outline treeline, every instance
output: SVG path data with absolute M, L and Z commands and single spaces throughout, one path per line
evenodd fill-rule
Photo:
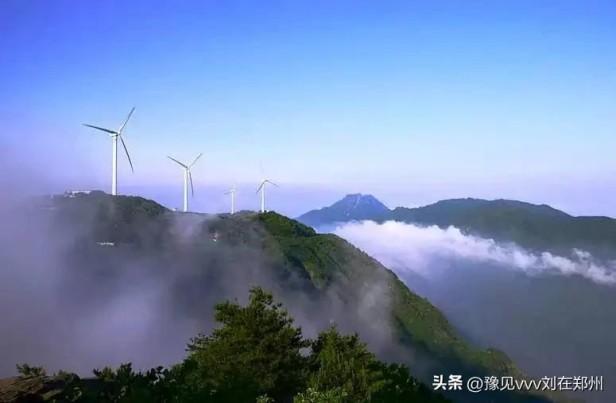
M 229 301 L 215 305 L 215 318 L 221 324 L 209 335 L 200 335 L 192 339 L 188 345 L 188 354 L 184 361 L 169 368 L 158 367 L 144 372 L 134 371 L 131 364 L 125 364 L 116 369 L 106 368 L 94 371 L 95 379 L 80 379 L 72 374 L 62 373 L 46 378 L 43 369 L 26 365 L 18 366 L 21 380 L 44 378 L 57 384 L 62 383 L 62 388 L 49 388 L 39 397 L 40 401 L 93 402 L 282 402 L 305 403 L 406 402 L 444 402 L 448 401 L 411 376 L 407 367 L 397 364 L 387 364 L 376 359 L 357 335 L 343 335 L 334 327 L 325 330 L 314 340 L 306 339 L 282 305 L 274 301 L 272 295 L 259 288 L 253 288 L 250 292 L 249 302 L 245 307 Z

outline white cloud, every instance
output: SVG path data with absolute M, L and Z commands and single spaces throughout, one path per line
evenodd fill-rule
M 600 264 L 596 261 L 589 252 L 577 249 L 572 250 L 571 256 L 559 256 L 549 252 L 533 253 L 513 244 L 501 244 L 493 240 L 463 234 L 457 227 L 440 228 L 436 226 L 422 227 L 410 224 L 391 221 L 380 224 L 370 221 L 342 224 L 332 231 L 357 246 L 393 270 L 410 269 L 420 274 L 429 275 L 431 262 L 436 258 L 454 258 L 487 263 L 495 263 L 533 275 L 545 273 L 561 274 L 566 276 L 579 275 L 600 284 L 616 285 L 616 264 L 613 262 Z

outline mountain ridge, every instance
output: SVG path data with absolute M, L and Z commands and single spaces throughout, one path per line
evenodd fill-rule
M 381 213 L 361 219 L 383 222 L 389 220 L 420 225 L 435 225 L 443 228 L 454 226 L 469 234 L 505 242 L 513 242 L 523 247 L 533 250 L 567 252 L 575 248 L 589 250 L 600 256 L 616 257 L 616 219 L 603 216 L 573 216 L 545 204 L 534 204 L 516 200 L 500 199 L 490 200 L 470 198 L 459 198 L 443 200 L 424 206 L 411 208 L 405 207 L 396 207 L 385 214 Z M 362 220 L 338 215 L 335 210 L 326 207 L 319 210 L 314 210 L 298 217 L 299 221 L 317 228 L 329 226 L 350 221 Z
M 338 301 L 341 318 L 347 317 L 362 321 L 370 320 L 365 315 L 383 319 L 392 325 L 394 338 L 403 348 L 412 347 L 416 354 L 429 355 L 440 367 L 473 374 L 524 376 L 504 353 L 493 349 L 482 350 L 466 342 L 449 323 L 443 314 L 428 301 L 410 291 L 394 273 L 369 256 L 338 236 L 318 233 L 306 225 L 273 212 L 262 213 L 244 212 L 233 215 L 188 214 L 173 212 L 148 199 L 125 196 L 118 197 L 95 193 L 53 199 L 53 209 L 45 211 L 52 216 L 54 225 L 74 229 L 78 235 L 73 257 L 76 268 L 99 263 L 105 277 L 112 276 L 119 270 L 114 263 L 116 258 L 126 259 L 133 255 L 140 256 L 144 250 L 151 259 L 161 263 L 161 270 L 169 270 L 165 265 L 185 263 L 193 267 L 177 287 L 184 306 L 193 306 L 208 292 L 197 287 L 204 278 L 200 272 L 203 265 L 218 264 L 207 276 L 207 290 L 216 288 L 216 279 L 236 266 L 220 265 L 222 259 L 237 259 L 244 254 L 257 267 L 268 266 L 274 282 L 264 286 L 279 284 L 280 292 L 295 295 L 302 292 L 310 300 L 321 299 L 310 314 L 327 324 L 328 317 L 322 317 L 323 309 L 332 309 L 329 301 Z M 375 285 L 379 285 L 376 305 L 361 307 Z M 92 268 L 87 271 L 100 275 L 101 269 Z M 186 225 L 191 228 L 187 235 L 178 236 L 178 231 L 185 234 Z M 101 247 L 99 242 L 109 242 L 110 247 Z

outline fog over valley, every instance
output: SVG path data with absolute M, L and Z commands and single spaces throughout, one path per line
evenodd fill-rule
M 421 226 L 390 221 L 379 224 L 369 221 L 340 224 L 331 230 L 374 257 L 396 273 L 410 289 L 432 301 L 463 334 L 478 344 L 494 346 L 507 352 L 525 371 L 537 377 L 568 374 L 602 374 L 610 384 L 616 380 L 616 298 L 614 262 L 598 260 L 586 251 L 572 250 L 570 256 L 560 256 L 547 252 L 532 252 L 510 243 L 504 243 L 465 234 L 456 227 Z M 604 395 L 593 397 L 602 402 Z

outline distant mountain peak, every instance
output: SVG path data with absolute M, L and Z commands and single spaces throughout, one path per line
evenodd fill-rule
M 378 212 L 389 211 L 389 209 L 381 202 L 373 196 L 369 194 L 368 195 L 364 195 L 360 193 L 354 194 L 349 194 L 339 201 L 335 203 L 329 207 L 343 207 L 346 211 L 347 215 L 351 215 L 353 211 L 358 209 L 365 208 L 371 208 L 374 212 Z
M 370 194 L 355 193 L 353 194 L 348 194 L 342 199 L 333 204 L 344 202 L 365 203 L 372 203 L 380 205 L 386 208 L 384 204 L 377 199 L 377 198 Z
M 299 217 L 299 221 L 311 226 L 316 227 L 322 224 L 359 220 L 373 219 L 387 216 L 391 210 L 375 197 L 369 194 L 355 193 L 353 194 L 347 194 L 345 197 L 331 205 L 317 210 L 313 210 Z

